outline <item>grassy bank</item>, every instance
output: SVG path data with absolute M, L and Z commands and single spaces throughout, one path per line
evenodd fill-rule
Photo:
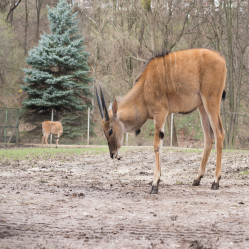
M 0 161 L 7 160 L 20 160 L 46 158 L 46 159 L 51 158 L 58 157 L 61 155 L 65 156 L 68 155 L 75 155 L 85 153 L 94 154 L 105 153 L 109 152 L 107 147 L 85 147 L 83 148 L 33 148 L 29 148 L 1 149 L 0 152 Z
M 109 150 L 107 146 L 85 146 L 81 147 L 75 147 L 71 148 L 71 147 L 47 148 L 36 147 L 30 148 L 8 148 L 0 149 L 0 161 L 11 160 L 20 160 L 41 159 L 46 159 L 58 157 L 63 156 L 75 155 L 79 155 L 83 153 L 88 153 L 92 155 L 96 154 L 105 153 L 109 153 Z M 194 153 L 201 153 L 204 151 L 201 149 L 186 148 L 182 148 L 174 147 L 176 148 L 163 147 L 162 152 L 167 154 L 167 151 L 183 152 Z M 127 151 L 132 151 L 136 150 L 137 151 L 146 149 L 149 153 L 153 153 L 153 146 L 143 147 L 145 146 L 123 146 L 120 151 L 120 153 Z M 224 150 L 224 154 L 225 153 L 249 153 L 249 150 Z M 213 150 L 211 153 L 215 153 L 217 151 Z

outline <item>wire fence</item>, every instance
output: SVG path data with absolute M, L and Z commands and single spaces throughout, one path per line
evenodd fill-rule
M 0 143 L 8 144 L 11 143 L 18 143 L 19 141 L 19 109 L 15 108 L 10 108 L 0 107 Z
M 194 147 L 202 148 L 204 143 L 203 132 L 201 126 L 200 118 L 197 111 L 187 115 L 174 114 L 174 120 L 172 116 L 167 119 L 165 129 L 164 145 L 167 146 Z M 17 143 L 24 144 L 37 144 L 41 143 L 42 134 L 41 129 L 41 121 L 38 126 L 36 132 L 30 133 L 35 124 L 31 124 L 23 127 L 23 123 L 19 128 L 19 122 L 20 116 L 19 109 L 13 108 L 0 107 L 0 143 L 3 144 Z M 59 144 L 92 145 L 97 145 L 106 144 L 106 140 L 103 133 L 102 128 L 98 119 L 93 119 L 94 115 L 94 111 L 89 108 L 84 116 L 84 120 L 82 120 L 82 127 L 75 137 L 70 137 L 70 133 L 66 133 L 66 128 L 64 120 L 62 118 L 63 129 L 64 131 L 60 139 Z M 141 134 L 137 137 L 133 134 L 129 135 L 125 133 L 124 140 L 124 145 L 153 145 L 154 127 L 154 123 L 149 121 L 142 127 Z M 249 123 L 248 113 L 238 113 L 239 117 L 238 122 L 238 134 L 236 140 L 236 148 L 240 148 L 249 149 L 249 136 L 247 130 Z M 52 144 L 54 144 L 56 140 L 54 135 Z M 42 121 L 49 120 L 52 117 L 48 117 Z M 77 122 L 73 122 L 69 125 L 77 124 Z

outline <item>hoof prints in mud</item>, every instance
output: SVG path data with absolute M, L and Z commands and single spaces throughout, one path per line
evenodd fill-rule
M 175 226 L 173 222 L 168 227 L 166 221 L 160 224 L 151 225 L 151 224 L 140 222 L 140 225 L 130 225 L 126 223 L 118 223 L 112 226 L 96 226 L 95 221 L 93 226 L 85 226 L 82 222 L 80 226 L 75 226 L 72 230 L 65 227 L 54 226 L 50 224 L 41 223 L 34 226 L 21 224 L 8 226 L 2 225 L 0 227 L 0 238 L 3 239 L 14 237 L 18 238 L 23 236 L 28 238 L 43 237 L 54 239 L 56 237 L 62 239 L 61 238 L 82 240 L 85 242 L 91 242 L 91 244 L 98 243 L 102 241 L 123 240 L 135 240 L 137 246 L 142 246 L 139 241 L 153 241 L 160 244 L 175 240 L 176 237 L 179 244 L 188 244 L 190 248 L 213 248 L 213 241 L 218 241 L 221 236 L 223 240 L 227 241 L 233 240 L 233 244 L 240 243 L 247 240 L 249 241 L 249 237 L 246 237 L 246 231 L 239 231 L 221 230 L 213 228 L 201 226 L 197 229 L 192 229 L 188 226 Z M 207 246 L 202 246 L 201 240 Z M 139 223 L 138 221 L 134 221 L 135 223 Z M 194 237 L 196 240 L 192 241 Z
M 248 169 L 249 153 L 236 155 L 236 165 L 230 162 L 235 156 L 230 153 L 224 153 L 224 169 L 219 190 L 215 191 L 210 190 L 210 186 L 213 179 L 214 167 L 207 166 L 207 173 L 202 180 L 199 187 L 191 187 L 193 180 L 197 173 L 201 158 L 200 153 L 173 152 L 163 153 L 162 178 L 159 189 L 159 195 L 149 195 L 151 187 L 148 183 L 153 179 L 154 159 L 145 149 L 137 152 L 128 151 L 124 153 L 123 157 L 128 159 L 121 162 L 109 159 L 109 155 L 95 155 L 83 154 L 79 157 L 74 156 L 65 161 L 58 157 L 51 161 L 37 161 L 35 169 L 32 162 L 19 161 L 17 166 L 14 161 L 7 167 L 0 167 L 0 241 L 2 248 L 58 248 L 62 249 L 101 248 L 183 248 L 200 249 L 217 248 L 221 249 L 236 248 L 246 248 L 249 241 L 248 223 L 249 201 L 248 174 L 241 176 L 240 172 Z M 43 165 L 49 165 L 44 171 Z M 140 158 L 148 158 L 142 162 Z M 190 158 L 191 164 L 186 160 Z

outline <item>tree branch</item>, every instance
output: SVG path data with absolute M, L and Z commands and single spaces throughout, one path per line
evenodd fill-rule
M 11 9 L 10 7 L 10 9 L 7 16 L 6 20 L 8 21 L 10 15 L 18 6 L 21 2 L 21 0 L 18 0 L 18 3 L 17 1 Z

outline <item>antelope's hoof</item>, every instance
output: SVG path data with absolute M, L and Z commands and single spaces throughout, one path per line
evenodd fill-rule
M 150 194 L 158 194 L 158 185 L 154 186 L 153 184 L 151 190 Z
M 217 183 L 213 182 L 211 188 L 213 190 L 218 190 L 219 188 L 219 183 Z
M 199 186 L 200 185 L 200 181 L 196 180 L 194 180 L 192 184 L 192 186 Z

